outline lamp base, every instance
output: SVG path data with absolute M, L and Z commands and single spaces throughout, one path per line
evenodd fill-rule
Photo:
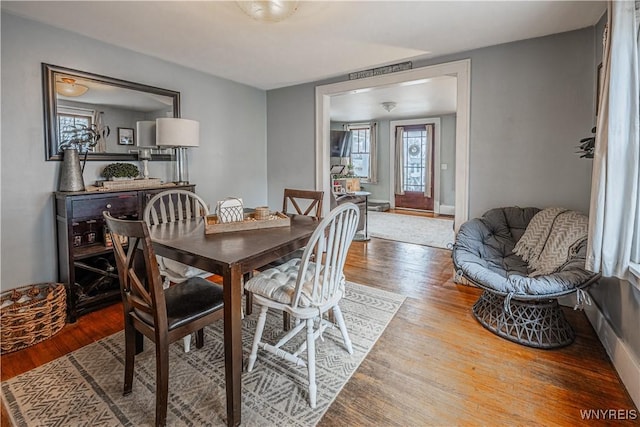
M 188 184 L 189 180 L 187 166 L 187 147 L 175 147 L 176 159 L 176 168 L 175 179 L 174 183 L 181 185 Z

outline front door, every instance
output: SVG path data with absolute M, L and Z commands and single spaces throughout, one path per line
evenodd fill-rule
M 402 168 L 401 181 L 401 188 L 396 188 L 395 201 L 395 207 L 434 211 L 434 191 L 433 187 L 434 177 L 434 155 L 434 127 L 431 123 L 427 125 L 406 126 L 398 129 L 402 140 L 397 139 L 396 143 L 401 143 L 402 147 L 396 150 L 396 168 Z

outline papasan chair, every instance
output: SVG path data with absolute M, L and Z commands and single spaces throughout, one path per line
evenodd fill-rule
M 560 208 L 540 209 L 533 207 L 506 207 L 488 210 L 482 217 L 473 219 L 462 224 L 453 247 L 452 257 L 457 279 L 461 278 L 483 289 L 483 293 L 474 305 L 472 311 L 477 320 L 490 331 L 508 340 L 531 347 L 547 349 L 557 348 L 572 344 L 575 334 L 558 304 L 558 297 L 577 292 L 577 309 L 590 300 L 584 289 L 598 280 L 601 275 L 585 269 L 586 239 L 587 218 L 574 211 Z

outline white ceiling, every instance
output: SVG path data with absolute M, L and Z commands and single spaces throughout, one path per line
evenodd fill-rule
M 424 81 L 400 84 L 395 86 L 379 88 L 332 96 L 330 102 L 330 117 L 331 121 L 346 122 L 362 121 L 376 119 L 390 120 L 394 119 L 421 116 L 435 116 L 456 113 L 456 78 L 444 76 Z M 388 113 L 382 106 L 382 102 L 396 102 L 396 107 Z
M 606 7 L 603 1 L 499 1 L 495 2 L 477 1 L 374 1 L 302 1 L 294 15 L 279 23 L 260 23 L 246 16 L 235 2 L 209 1 L 1 1 L 1 8 L 13 13 L 129 49 L 265 90 L 316 81 L 378 66 L 439 56 L 456 52 L 582 28 L 592 25 L 601 17 Z

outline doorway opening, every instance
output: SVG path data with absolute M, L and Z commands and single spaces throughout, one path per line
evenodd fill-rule
M 455 164 L 456 168 L 455 181 L 455 230 L 468 218 L 468 173 L 469 139 L 470 83 L 470 59 L 424 67 L 411 70 L 364 79 L 346 81 L 316 87 L 316 188 L 324 191 L 329 195 L 331 190 L 329 145 L 330 115 L 330 105 L 332 96 L 375 88 L 392 87 L 396 85 L 405 85 L 443 76 L 451 76 L 456 78 L 456 106 Z M 434 186 L 436 186 L 435 177 L 435 172 L 438 168 L 434 167 Z M 327 215 L 329 208 L 328 203 L 324 208 Z

